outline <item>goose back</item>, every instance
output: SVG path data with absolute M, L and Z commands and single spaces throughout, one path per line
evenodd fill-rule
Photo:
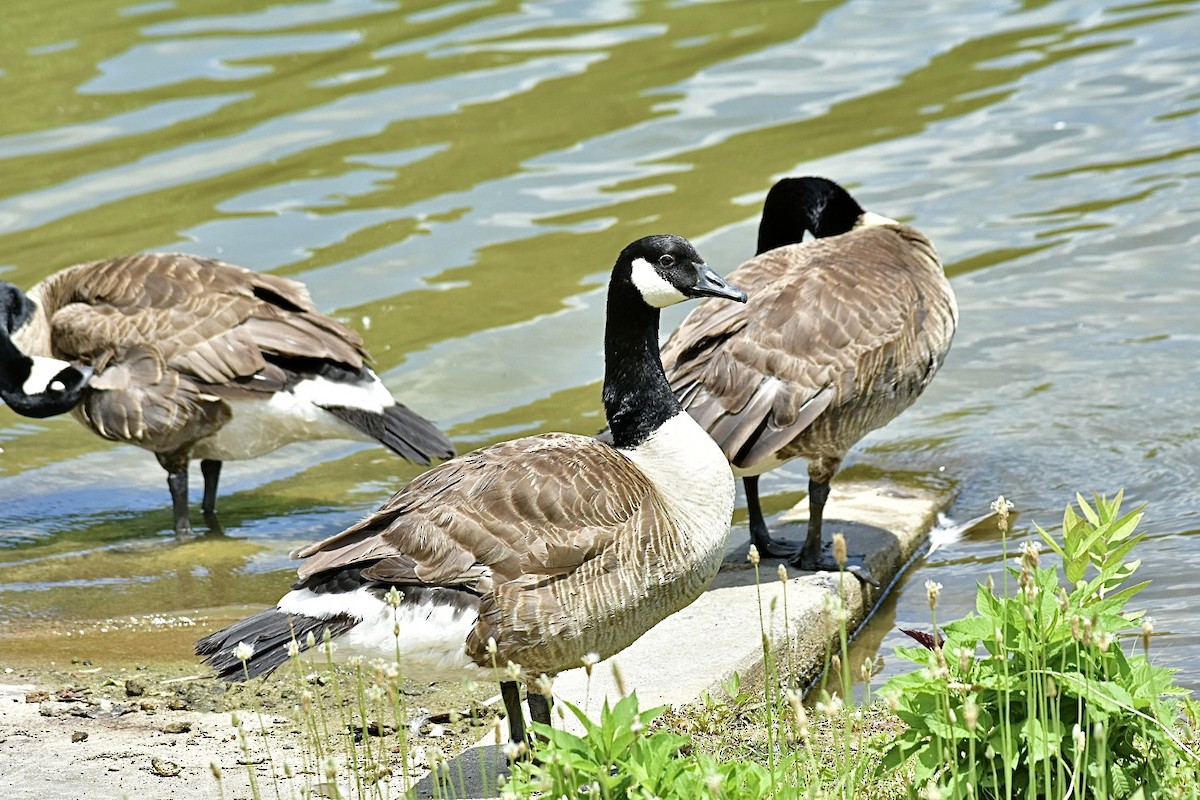
M 732 283 L 754 287 L 746 305 L 701 303 L 663 346 L 663 361 L 674 392 L 688 412 L 714 437 L 739 475 L 757 474 L 791 458 L 840 460 L 848 449 L 868 432 L 883 425 L 912 404 L 942 364 L 958 320 L 954 297 L 931 242 L 915 228 L 890 222 L 859 227 L 841 235 L 775 248 L 747 261 L 728 276 Z
M 638 620 L 658 620 L 690 603 L 716 574 L 733 504 L 733 486 L 724 459 L 714 444 L 695 481 L 695 497 L 666 499 L 654 477 L 624 453 L 588 437 L 554 433 L 502 443 L 466 455 L 424 473 L 366 519 L 343 532 L 296 553 L 306 559 L 293 592 L 306 590 L 307 582 L 348 571 L 404 592 L 438 587 L 471 596 L 478 613 L 465 637 L 464 652 L 470 664 L 491 669 L 490 640 L 496 643 L 495 663 L 515 662 L 534 673 L 554 674 L 577 665 L 588 652 L 608 656 L 631 644 L 647 627 Z M 678 517 L 672 509 L 682 502 L 700 510 L 692 517 Z M 719 478 L 714 484 L 703 471 L 706 465 Z M 430 667 L 444 672 L 445 663 Z
M 137 444 L 160 454 L 179 453 L 214 460 L 254 457 L 297 440 L 333 437 L 378 440 L 405 457 L 420 463 L 453 455 L 452 445 L 427 421 L 395 402 L 368 366 L 363 340 L 354 330 L 315 309 L 306 288 L 298 282 L 206 258 L 169 254 L 141 254 L 78 265 L 56 273 L 28 292 L 38 312 L 12 339 L 22 351 L 92 366 L 96 371 L 74 414 L 101 437 Z M 170 455 L 174 468 L 187 456 Z

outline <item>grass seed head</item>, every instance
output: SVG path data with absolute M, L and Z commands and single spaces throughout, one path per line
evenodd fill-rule
M 938 602 L 943 585 L 939 582 L 931 580 L 926 580 L 925 586 L 929 608 L 934 611 L 937 608 Z
M 833 534 L 832 540 L 834 560 L 838 564 L 839 568 L 844 568 L 848 560 L 848 551 L 845 536 L 841 531 Z

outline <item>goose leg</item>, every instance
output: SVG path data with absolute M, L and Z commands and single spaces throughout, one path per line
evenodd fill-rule
M 782 558 L 793 557 L 798 551 L 792 543 L 775 541 L 771 537 L 761 509 L 758 487 L 759 475 L 742 477 L 744 486 L 749 517 L 750 540 L 762 558 Z
M 168 472 L 167 482 L 172 499 L 175 535 L 178 540 L 183 540 L 192 534 L 188 511 L 188 472 L 185 464 L 182 469 Z
M 854 556 L 855 562 L 840 565 L 831 557 L 823 554 L 822 541 L 823 513 L 830 490 L 829 480 L 820 480 L 810 477 L 809 486 L 809 522 L 806 542 L 803 549 L 794 555 L 790 560 L 791 565 L 803 570 L 822 570 L 837 571 L 843 568 L 860 580 L 877 588 L 882 585 L 874 578 L 860 556 Z
M 202 509 L 205 514 L 215 514 L 216 497 L 222 463 L 218 460 L 205 459 L 201 461 L 201 470 L 204 480 L 204 489 Z
M 188 513 L 188 450 L 183 449 L 170 452 L 155 454 L 160 464 L 168 473 L 167 482 L 172 500 L 175 536 L 179 540 L 183 540 L 192 534 Z
M 552 697 L 545 696 L 536 691 L 530 690 L 527 694 L 527 701 L 530 712 L 530 716 L 533 721 L 548 726 L 552 726 L 551 715 L 551 710 L 553 703 Z
M 200 464 L 204 482 L 204 489 L 202 505 L 202 511 L 206 521 L 210 528 L 210 532 L 219 536 L 224 533 L 216 514 L 216 499 L 222 462 L 218 460 L 203 459 Z
M 500 685 L 501 693 L 509 723 L 510 735 L 510 741 L 518 745 L 526 740 L 526 735 L 523 712 L 520 699 L 520 689 L 518 683 L 514 681 L 502 681 Z
M 809 519 L 806 542 L 802 551 L 793 558 L 793 565 L 806 569 L 817 569 L 821 562 L 822 528 L 824 507 L 830 490 L 829 483 L 809 478 Z

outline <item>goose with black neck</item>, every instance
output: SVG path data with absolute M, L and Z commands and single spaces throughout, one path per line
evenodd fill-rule
M 296 554 L 304 560 L 291 591 L 273 608 L 203 638 L 196 651 L 228 681 L 268 673 L 287 660 L 290 641 L 303 650 L 309 632 L 317 642 L 328 632 L 339 656 L 400 657 L 406 676 L 430 680 L 488 677 L 511 663 L 520 668 L 533 720 L 550 725 L 550 701 L 533 688 L 537 680 L 619 652 L 668 615 L 686 606 L 702 593 L 719 569 L 732 515 L 735 479 L 718 445 L 679 407 L 663 371 L 657 344 L 660 309 L 691 298 L 710 297 L 745 302 L 747 296 L 711 271 L 688 241 L 675 235 L 643 237 L 623 249 L 613 269 L 607 301 L 603 402 L 614 437 L 613 446 L 584 435 L 549 433 L 499 443 L 446 462 L 419 476 L 363 521 Z M 526 741 L 518 682 L 506 676 L 500 681 L 513 742 Z

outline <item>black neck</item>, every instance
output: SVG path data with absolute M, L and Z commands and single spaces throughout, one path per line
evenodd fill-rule
M 683 411 L 672 393 L 663 370 L 658 341 L 660 311 L 648 306 L 631 283 L 614 276 L 609 285 L 605 339 L 605 374 L 602 398 L 614 445 L 619 448 L 630 449 L 641 444 L 665 422 Z
M 769 192 L 765 202 L 758 232 L 757 255 L 784 246 L 801 243 L 806 231 L 818 238 L 840 235 L 850 231 L 858 222 L 864 210 L 844 188 L 830 180 L 819 178 L 786 178 L 776 183 Z
M 5 331 L 0 330 L 0 394 L 6 395 L 11 392 L 19 392 L 22 386 L 29 376 L 32 364 L 31 360 L 15 346 Z

